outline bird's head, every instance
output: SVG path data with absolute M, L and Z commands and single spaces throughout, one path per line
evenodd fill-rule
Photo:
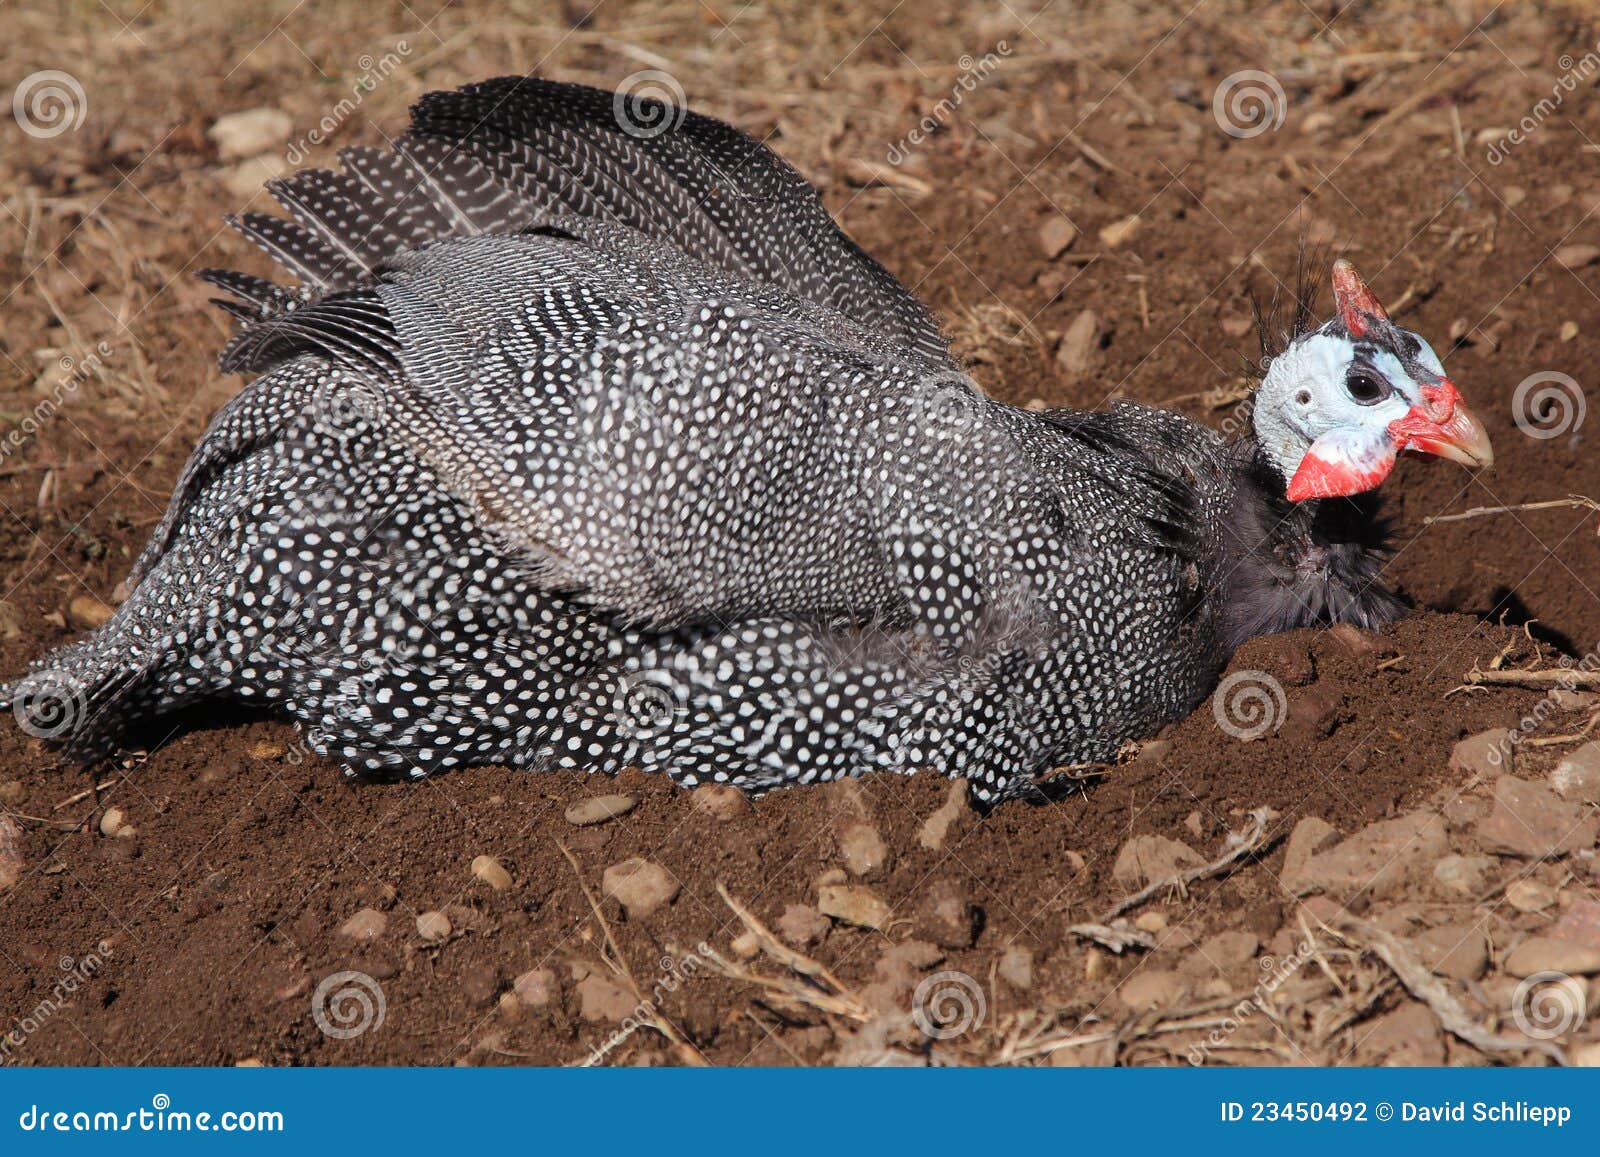
M 1493 456 L 1486 430 L 1465 405 L 1433 349 L 1418 335 L 1396 325 L 1350 263 L 1339 259 L 1331 269 L 1337 315 L 1318 328 L 1297 334 L 1271 361 L 1255 399 L 1253 419 L 1258 444 L 1285 479 L 1287 497 L 1292 501 L 1353 495 L 1373 489 L 1387 477 L 1401 453 L 1448 458 L 1471 467 L 1492 466 Z

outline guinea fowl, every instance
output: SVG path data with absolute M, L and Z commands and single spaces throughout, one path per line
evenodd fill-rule
M 208 272 L 241 324 L 220 365 L 258 376 L 214 417 L 128 582 L 131 593 L 104 627 L 46 657 L 0 693 L 31 731 L 65 740 L 71 758 L 103 757 L 143 721 L 202 700 L 256 701 L 293 715 L 315 749 L 357 772 L 420 775 L 471 764 L 662 770 L 684 785 L 718 781 L 756 790 L 880 770 L 933 769 L 970 778 L 980 801 L 1019 795 L 1054 766 L 1102 760 L 1205 700 L 1234 647 L 1253 635 L 1337 620 L 1375 628 L 1403 610 L 1381 583 L 1375 524 L 1346 497 L 1377 487 L 1402 452 L 1489 464 L 1489 443 L 1426 341 L 1392 323 L 1348 263 L 1333 266 L 1336 316 L 1314 329 L 1304 301 L 1253 400 L 1253 433 L 1232 441 L 1180 415 L 1125 404 L 1104 412 L 1026 412 L 986 398 L 960 370 L 926 309 L 834 225 L 810 185 L 765 147 L 716 120 L 583 87 L 513 76 L 423 97 L 393 150 L 346 149 L 341 172 L 309 170 L 268 186 L 294 220 L 249 213 L 231 222 L 297 278 L 294 289 L 235 272 Z

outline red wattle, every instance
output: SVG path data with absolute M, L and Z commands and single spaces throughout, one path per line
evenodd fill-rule
M 1363 469 L 1346 460 L 1329 459 L 1318 456 L 1314 450 L 1307 453 L 1287 487 L 1286 496 L 1292 501 L 1304 501 L 1308 499 L 1349 496 L 1371 490 L 1381 483 L 1392 470 L 1394 459 L 1392 455 L 1382 458 L 1370 467 Z

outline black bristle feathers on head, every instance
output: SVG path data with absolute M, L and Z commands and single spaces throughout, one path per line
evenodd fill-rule
M 1316 310 L 1323 286 L 1329 279 L 1331 260 L 1326 246 L 1310 246 L 1302 235 L 1297 251 L 1294 286 L 1290 312 L 1285 322 L 1284 284 L 1275 278 L 1272 294 L 1264 301 L 1258 293 L 1251 291 L 1250 299 L 1260 345 L 1260 362 L 1252 368 L 1256 378 L 1262 377 L 1273 359 L 1297 339 L 1316 328 Z

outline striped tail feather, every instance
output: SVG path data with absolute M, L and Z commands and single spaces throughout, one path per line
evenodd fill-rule
M 271 342 L 246 332 L 275 326 L 287 313 L 330 295 L 372 285 L 383 268 L 400 254 L 447 238 L 516 231 L 578 219 L 635 229 L 731 276 L 762 283 L 839 312 L 899 347 L 938 362 L 948 361 L 947 346 L 933 318 L 902 284 L 840 231 L 804 178 L 762 144 L 724 123 L 657 102 L 627 105 L 623 94 L 529 77 L 504 77 L 425 96 L 413 107 L 411 129 L 389 150 L 361 147 L 341 151 L 342 170 L 310 169 L 266 186 L 290 217 L 244 212 L 228 222 L 301 283 L 293 289 L 228 271 L 207 270 L 202 276 L 238 300 L 222 302 L 246 329 L 229 347 L 270 348 Z M 242 368 L 234 355 L 226 368 Z

